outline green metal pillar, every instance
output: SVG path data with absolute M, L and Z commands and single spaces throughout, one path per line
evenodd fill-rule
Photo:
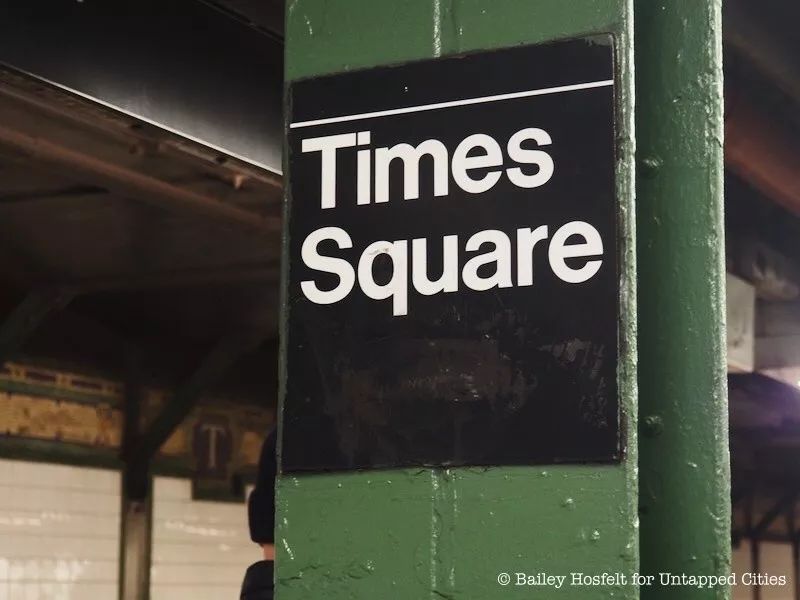
M 633 255 L 633 90 L 631 0 L 407 0 L 289 0 L 287 9 L 286 80 L 463 52 L 611 32 L 617 39 L 619 78 L 617 180 L 623 253 L 621 349 L 619 380 L 627 454 L 619 465 L 424 469 L 278 477 L 276 589 L 280 600 L 337 599 L 382 600 L 463 599 L 488 600 L 512 597 L 588 599 L 639 597 L 635 586 L 536 588 L 515 587 L 515 573 L 567 575 L 574 571 L 595 574 L 609 572 L 630 575 L 638 569 L 635 369 L 635 293 Z M 508 573 L 513 581 L 507 588 L 497 583 L 500 573 Z
M 636 17 L 637 239 L 639 274 L 639 357 L 641 555 L 643 573 L 728 574 L 730 567 L 730 487 L 725 350 L 725 278 L 723 212 L 723 134 L 721 0 L 675 0 L 668 2 L 641 0 L 635 3 Z M 655 586 L 642 591 L 643 599 L 689 599 L 729 598 L 727 589 L 674 588 Z

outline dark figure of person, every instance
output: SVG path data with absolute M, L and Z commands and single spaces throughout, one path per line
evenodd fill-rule
M 240 598 L 244 600 L 271 600 L 275 597 L 273 584 L 275 551 L 274 543 L 275 509 L 275 479 L 277 470 L 276 453 L 276 441 L 277 435 L 274 430 L 266 439 L 263 445 L 259 461 L 256 484 L 248 499 L 248 517 L 251 540 L 262 547 L 263 559 L 250 566 L 245 575 Z

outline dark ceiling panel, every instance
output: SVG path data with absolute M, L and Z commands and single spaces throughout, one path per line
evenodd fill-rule
M 0 3 L 0 62 L 89 96 L 164 127 L 276 171 L 281 171 L 283 46 L 278 40 L 198 0 L 120 0 L 110 3 L 104 0 L 30 0 Z
M 215 6 L 237 18 L 282 39 L 284 30 L 285 4 L 283 0 L 200 0 Z

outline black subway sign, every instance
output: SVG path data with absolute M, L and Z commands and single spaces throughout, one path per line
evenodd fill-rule
M 613 38 L 603 36 L 383 67 L 293 82 L 288 91 L 288 278 L 284 328 L 286 355 L 282 461 L 283 472 L 386 467 L 606 462 L 620 460 L 619 404 L 617 394 L 619 285 L 614 113 L 615 100 Z

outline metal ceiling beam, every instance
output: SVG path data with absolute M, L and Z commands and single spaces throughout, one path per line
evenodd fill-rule
M 18 289 L 28 289 L 32 287 L 35 271 L 27 263 L 27 261 L 23 261 L 9 253 L 5 247 L 0 247 L 0 276 L 6 289 L 8 288 L 10 284 Z
M 730 104 L 726 121 L 725 142 L 726 163 L 731 169 L 765 195 L 795 214 L 800 215 L 800 161 L 797 142 L 782 124 L 774 122 L 757 109 L 744 97 L 736 96 Z M 794 59 L 795 51 L 759 20 L 758 15 L 745 1 L 738 0 L 725 3 L 723 35 L 727 46 L 735 50 L 770 80 L 782 92 L 800 105 L 800 69 Z
M 758 538 L 760 542 L 783 543 L 787 543 L 792 541 L 791 537 L 788 535 L 765 533 Z M 735 545 L 741 541 L 747 539 L 751 539 L 750 535 L 747 531 L 740 529 L 732 529 L 732 539 Z
M 796 215 L 800 215 L 800 154 L 797 142 L 783 125 L 772 121 L 744 98 L 738 98 L 734 106 L 729 107 L 725 130 L 725 153 L 726 165 L 762 193 Z
M 90 100 L 69 93 L 0 64 L 0 96 L 3 102 L 19 103 L 49 117 L 82 126 L 91 131 L 100 129 L 115 139 L 124 143 L 130 143 L 132 139 L 141 145 L 157 149 L 159 158 L 164 158 L 187 166 L 196 165 L 199 160 L 207 166 L 209 172 L 231 182 L 236 188 L 236 182 L 252 181 L 278 190 L 282 189 L 282 176 L 246 161 L 146 122 L 136 120 L 131 116 Z
M 726 45 L 733 48 L 759 70 L 770 78 L 774 84 L 791 97 L 800 103 L 800 68 L 795 58 L 796 52 L 758 18 L 759 7 L 752 2 L 741 0 L 732 0 L 725 3 L 723 14 L 723 35 Z
M 750 487 L 742 486 L 739 488 L 732 489 L 731 499 L 731 503 L 732 507 L 735 507 L 742 501 L 753 493 L 753 489 Z
M 0 328 L 0 365 L 2 365 L 18 351 L 48 315 L 68 305 L 75 296 L 74 291 L 66 288 L 45 288 L 38 290 L 31 291 L 19 305 L 10 314 Z
M 160 413 L 129 452 L 128 459 L 154 456 L 176 428 L 188 415 L 201 395 L 218 382 L 234 363 L 243 356 L 256 349 L 267 336 L 264 332 L 252 331 L 234 333 L 222 339 L 206 357 L 195 371 L 168 401 Z
M 76 149 L 81 144 L 68 145 L 15 129 L 12 123 L 4 122 L 0 127 L 0 146 L 19 154 L 20 158 L 33 160 L 42 166 L 52 168 L 76 180 L 101 186 L 118 195 L 175 212 L 186 212 L 212 218 L 223 224 L 234 225 L 262 234 L 274 234 L 281 231 L 281 218 L 262 215 L 224 203 L 212 197 L 170 183 L 118 163 L 111 159 L 101 158 Z
M 751 532 L 751 538 L 757 539 L 764 534 L 773 522 L 797 499 L 798 493 L 795 489 L 785 495 L 779 500 L 775 504 L 758 522 L 753 528 Z

